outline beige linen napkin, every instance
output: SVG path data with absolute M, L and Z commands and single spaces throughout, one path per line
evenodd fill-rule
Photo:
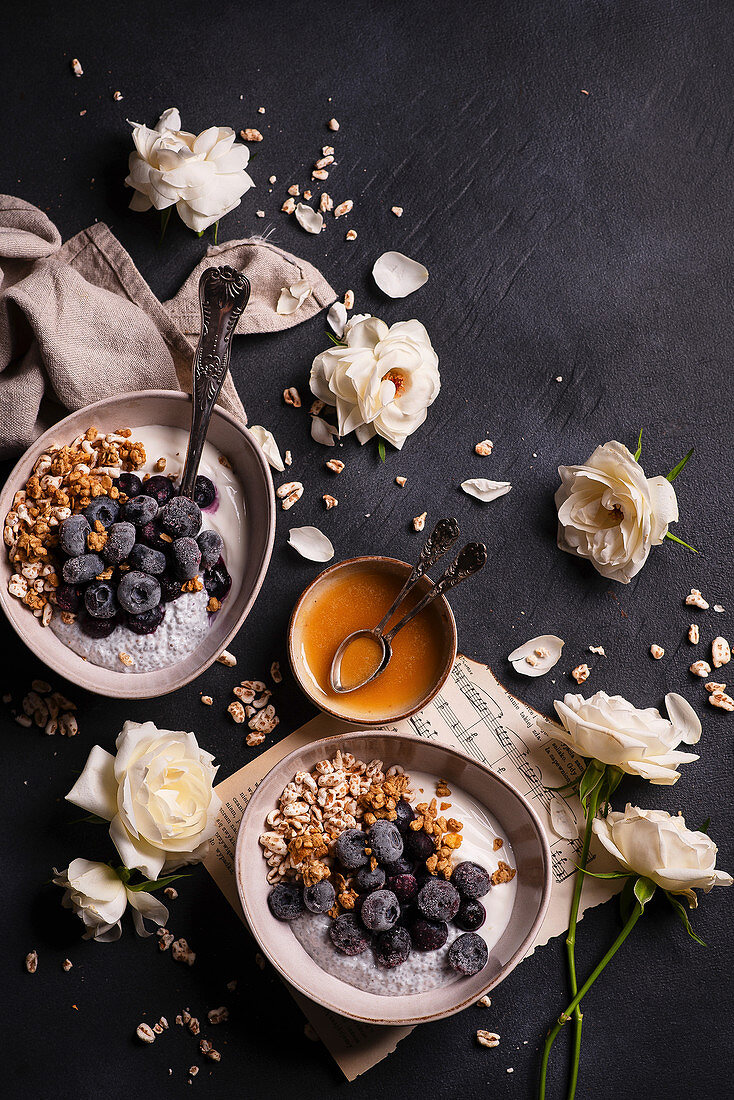
M 311 265 L 259 239 L 235 241 L 211 247 L 170 303 L 159 302 L 118 240 L 99 222 L 62 244 L 58 230 L 42 211 L 18 198 L 0 194 L 0 458 L 20 453 L 59 416 L 113 394 L 151 388 L 191 390 L 191 360 L 199 328 L 198 278 L 205 266 L 228 264 L 246 273 L 252 285 L 251 299 L 236 332 L 276 332 L 307 320 L 335 300 L 336 294 L 321 274 Z M 306 278 L 314 291 L 295 315 L 282 316 L 275 312 L 280 289 Z M 247 419 L 232 380 L 227 377 L 219 402 L 234 414 Z

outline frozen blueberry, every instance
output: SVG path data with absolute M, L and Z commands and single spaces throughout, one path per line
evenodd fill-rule
M 191 579 L 197 575 L 201 559 L 201 552 L 195 539 L 190 537 L 180 537 L 175 540 L 172 547 L 172 558 L 174 571 L 177 577 L 183 580 Z
M 130 552 L 128 558 L 129 564 L 133 569 L 154 575 L 159 575 L 165 570 L 167 562 L 166 556 L 162 551 L 154 549 L 142 543 L 135 543 Z
M 154 498 L 144 494 L 140 494 L 130 499 L 123 504 L 121 512 L 124 519 L 137 525 L 142 526 L 152 521 L 156 516 L 158 512 L 158 505 Z
M 201 510 L 195 502 L 186 497 L 179 496 L 173 498 L 161 508 L 160 517 L 163 529 L 174 538 L 193 537 L 199 532 L 201 525 Z
M 84 613 L 77 621 L 83 633 L 89 637 L 96 639 L 101 639 L 107 637 L 112 634 L 118 624 L 117 617 L 106 619 L 96 619 Z
M 201 569 L 206 570 L 210 568 L 218 562 L 224 547 L 223 539 L 219 533 L 210 529 L 206 529 L 199 534 L 196 540 L 201 552 Z
M 198 475 L 195 482 L 194 497 L 195 503 L 202 509 L 210 507 L 214 502 L 216 498 L 216 489 L 214 483 L 207 477 L 203 475 Z
M 450 881 L 463 897 L 477 899 L 487 894 L 491 885 L 490 877 L 487 871 L 478 864 L 471 861 L 465 861 L 458 864 L 454 869 Z
M 393 877 L 404 874 L 411 874 L 414 870 L 414 864 L 404 856 L 400 856 L 396 861 L 384 865 L 386 873 L 389 877 Z
M 170 550 L 173 541 L 170 535 L 163 531 L 159 519 L 157 518 L 139 527 L 139 533 L 140 541 L 151 547 L 164 553 Z
M 166 504 L 174 495 L 174 486 L 172 480 L 168 477 L 164 475 L 155 475 L 142 483 L 142 493 L 154 499 L 159 506 Z
M 360 915 L 363 924 L 370 930 L 379 932 L 386 931 L 396 924 L 400 915 L 400 909 L 397 897 L 391 890 L 381 889 L 367 894 L 363 902 Z
M 110 619 L 115 617 L 118 607 L 115 587 L 108 581 L 96 581 L 88 585 L 84 593 L 84 602 L 88 614 L 95 619 Z
M 231 587 L 232 582 L 231 577 L 222 561 L 221 560 L 212 567 L 204 572 L 203 579 L 205 588 L 209 596 L 213 596 L 221 601 L 226 597 Z
M 368 945 L 368 937 L 353 913 L 344 913 L 334 920 L 329 929 L 329 935 L 335 947 L 341 952 L 347 955 L 357 955 L 365 951 Z
M 380 863 L 385 864 L 393 863 L 403 855 L 403 839 L 395 824 L 385 819 L 377 819 L 370 828 L 368 834 L 369 842 L 372 852 Z
M 449 947 L 447 958 L 450 966 L 454 969 L 466 975 L 474 975 L 484 968 L 488 960 L 488 950 L 487 945 L 483 938 L 473 932 L 467 932 L 457 937 Z
M 123 575 L 120 581 L 118 589 L 118 600 L 123 609 L 133 615 L 138 615 L 155 608 L 160 601 L 161 592 L 159 582 L 152 576 L 140 571 L 133 570 Z
M 134 546 L 136 535 L 135 527 L 130 521 L 115 522 L 109 529 L 107 541 L 102 550 L 102 556 L 107 563 L 116 565 L 125 560 Z
M 301 888 L 296 883 L 284 882 L 276 885 L 272 888 L 268 896 L 268 904 L 271 912 L 278 920 L 287 921 L 294 920 L 304 912 L 304 903 Z
M 147 611 L 137 615 L 126 614 L 125 623 L 131 631 L 139 635 L 148 635 L 154 633 L 157 628 L 163 620 L 165 613 L 165 608 L 162 604 L 158 604 L 157 606 Z
M 414 830 L 408 829 L 405 840 L 406 852 L 416 860 L 424 861 L 434 852 L 435 848 L 433 840 L 430 835 L 423 830 Z
M 411 924 L 409 929 L 412 943 L 415 949 L 421 951 L 431 951 L 439 949 L 445 944 L 448 937 L 448 926 L 445 922 L 431 920 L 420 917 Z
M 161 589 L 161 602 L 168 603 L 180 598 L 183 594 L 182 585 L 181 581 L 165 574 L 158 578 Z
M 460 895 L 452 884 L 442 879 L 434 878 L 427 881 L 420 890 L 417 899 L 418 908 L 424 917 L 436 921 L 447 921 L 452 919 L 457 913 L 460 903 Z
M 87 548 L 87 537 L 91 530 L 89 522 L 84 514 L 76 514 L 71 516 L 62 523 L 60 530 L 60 544 L 63 551 L 70 556 L 76 556 L 83 555 Z
M 105 495 L 100 495 L 92 500 L 83 512 L 92 528 L 96 522 L 101 522 L 105 529 L 109 528 L 117 519 L 120 507 L 117 501 Z
M 337 858 L 346 869 L 356 869 L 367 864 L 369 858 L 365 851 L 367 844 L 367 838 L 365 833 L 357 829 L 347 829 L 340 834 L 336 841 L 334 852 Z
M 84 584 L 95 579 L 105 568 L 105 563 L 99 554 L 93 553 L 87 553 L 77 557 L 69 558 L 64 564 L 62 570 L 63 580 L 70 584 Z
M 66 611 L 74 613 L 79 610 L 82 600 L 82 593 L 80 589 L 75 586 L 70 584 L 62 583 L 55 589 L 55 601 L 58 608 L 62 611 Z
M 356 888 L 361 893 L 368 893 L 372 891 L 377 890 L 384 886 L 386 877 L 384 870 L 378 866 L 373 869 L 368 866 L 364 866 L 357 871 L 356 880 Z
M 333 885 L 327 880 L 323 880 L 314 884 L 305 887 L 303 893 L 303 900 L 306 907 L 312 913 L 320 914 L 328 912 L 334 904 L 336 899 L 336 894 Z
M 136 497 L 142 493 L 143 484 L 141 478 L 133 472 L 122 472 L 117 481 L 117 487 L 119 492 L 130 498 Z
M 397 804 L 395 810 L 397 816 L 395 822 L 396 826 L 402 834 L 407 834 L 410 822 L 415 819 L 415 813 L 409 802 L 404 799 L 400 799 Z
M 388 881 L 388 886 L 395 894 L 401 904 L 411 901 L 418 894 L 418 883 L 414 875 L 407 873 L 391 877 Z
M 486 919 L 486 910 L 480 901 L 468 898 L 463 898 L 453 922 L 464 931 L 473 932 L 479 929 Z
M 379 966 L 387 969 L 391 969 L 401 964 L 407 960 L 411 952 L 411 938 L 406 928 L 398 926 L 382 933 L 376 938 L 374 949 L 375 959 Z

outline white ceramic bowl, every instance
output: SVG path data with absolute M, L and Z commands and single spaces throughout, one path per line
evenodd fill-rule
M 552 877 L 550 851 L 542 826 L 530 803 L 502 777 L 453 749 L 418 737 L 373 731 L 350 733 L 320 740 L 292 752 L 277 764 L 258 785 L 246 808 L 239 830 L 235 862 L 236 881 L 245 917 L 264 954 L 289 983 L 309 998 L 341 1015 L 368 1023 L 395 1025 L 417 1024 L 454 1014 L 471 1005 L 500 982 L 528 952 L 538 932 L 549 903 Z M 401 764 L 409 774 L 411 769 L 442 777 L 478 800 L 495 817 L 512 846 L 517 872 L 517 888 L 510 923 L 496 945 L 491 949 L 488 963 L 480 973 L 425 992 L 398 996 L 382 995 L 360 990 L 323 971 L 296 939 L 288 923 L 275 920 L 268 907 L 267 867 L 258 841 L 268 813 L 275 808 L 282 789 L 298 770 L 310 770 L 319 760 L 332 757 L 338 748 L 363 760 L 381 759 L 387 764 Z
M 125 698 L 152 698 L 177 690 L 201 674 L 227 646 L 248 615 L 264 579 L 272 551 L 275 529 L 275 505 L 273 485 L 268 463 L 256 441 L 240 422 L 220 408 L 214 410 L 207 441 L 228 457 L 243 490 L 246 516 L 246 558 L 244 574 L 223 604 L 200 648 L 178 663 L 150 673 L 118 672 L 97 666 L 77 655 L 57 638 L 50 628 L 44 628 L 29 609 L 8 593 L 8 582 L 13 571 L 6 552 L 0 553 L 0 605 L 22 641 L 53 670 L 84 689 L 106 696 Z M 125 394 L 100 401 L 71 414 L 41 436 L 16 463 L 0 495 L 0 515 L 4 520 L 17 490 L 23 487 L 40 456 L 50 444 L 68 442 L 93 425 L 104 433 L 125 426 L 133 429 L 151 424 L 190 429 L 191 397 L 180 392 L 152 390 Z

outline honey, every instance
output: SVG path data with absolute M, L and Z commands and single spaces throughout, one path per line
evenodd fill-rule
M 386 668 L 374 681 L 346 694 L 334 693 L 329 681 L 331 666 L 338 647 L 349 634 L 362 629 L 372 629 L 379 623 L 402 587 L 405 576 L 366 563 L 363 568 L 344 571 L 316 586 L 303 601 L 295 628 L 294 643 L 303 665 L 303 675 L 317 702 L 324 707 L 358 720 L 384 720 L 411 711 L 435 687 L 445 666 L 448 646 L 446 626 L 442 623 L 439 607 L 431 604 L 398 633 L 392 643 L 392 658 Z M 375 671 L 382 657 L 382 648 L 376 640 L 362 637 L 347 647 L 342 662 L 342 682 L 346 685 L 360 682 Z M 386 632 L 421 598 L 419 594 L 411 593 L 392 617 Z

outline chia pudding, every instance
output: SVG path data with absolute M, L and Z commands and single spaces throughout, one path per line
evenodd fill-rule
M 488 810 L 468 794 L 428 774 L 413 772 L 409 777 L 396 766 L 384 773 L 380 760 L 365 764 L 346 754 L 338 754 L 333 761 L 322 761 L 311 773 L 299 772 L 281 795 L 279 807 L 267 816 L 268 831 L 259 838 L 269 866 L 268 879 L 273 885 L 268 904 L 275 919 L 287 920 L 299 944 L 324 971 L 359 989 L 381 995 L 402 996 L 444 986 L 483 969 L 509 923 L 516 895 L 514 856 L 506 836 Z
M 192 501 L 176 495 L 188 444 L 188 433 L 180 428 L 150 426 L 101 434 L 93 427 L 70 443 L 51 446 L 39 460 L 5 520 L 4 539 L 16 571 L 8 587 L 67 646 L 90 662 L 119 672 L 152 672 L 183 660 L 201 644 L 224 600 L 239 587 L 245 562 L 245 498 L 227 459 L 206 443 Z

